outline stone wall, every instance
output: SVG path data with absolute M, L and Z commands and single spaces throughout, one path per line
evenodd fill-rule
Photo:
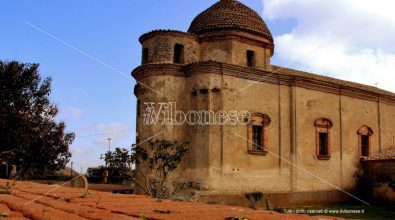
M 171 33 L 159 34 L 154 34 L 147 39 L 142 42 L 142 48 L 148 48 L 148 58 L 147 63 L 173 63 L 174 49 L 174 44 L 180 44 L 184 46 L 184 59 L 183 63 L 191 63 L 200 61 L 200 46 L 198 42 L 197 38 L 187 34 L 177 33 L 169 32 Z
M 247 66 L 247 60 L 246 55 L 248 50 L 254 51 L 254 68 L 259 69 L 270 69 L 270 58 L 272 54 L 271 49 L 272 46 L 262 38 L 253 37 L 249 34 L 229 36 L 222 35 L 218 36 L 203 37 L 199 38 L 198 36 L 189 33 L 185 33 L 174 31 L 154 31 L 145 35 L 140 39 L 142 43 L 142 48 L 148 49 L 148 54 L 147 63 L 173 63 L 174 49 L 174 44 L 180 44 L 184 46 L 183 56 L 184 58 L 182 63 L 190 63 L 206 61 L 214 61 L 243 66 Z M 254 40 L 245 40 L 248 38 Z
M 375 177 L 376 181 L 374 182 L 372 191 L 373 199 L 377 202 L 388 202 L 395 203 L 395 188 L 389 186 L 390 183 L 395 184 L 395 159 L 387 159 L 385 160 L 371 160 L 362 162 L 364 174 L 371 177 Z M 377 174 L 379 176 L 377 179 Z M 379 183 L 377 180 L 380 180 Z
M 310 205 L 331 204 L 341 203 L 345 201 L 349 201 L 350 199 L 347 195 L 339 191 L 333 190 L 331 191 L 326 191 L 300 192 L 296 192 L 292 193 L 288 192 L 276 193 L 265 193 L 264 198 L 259 201 L 257 205 L 258 208 L 273 209 L 295 206 L 306 206 Z M 197 195 L 197 200 L 208 203 L 221 204 L 250 207 L 250 204 L 243 194 L 233 194 L 215 193 L 199 192 Z M 269 201 L 266 204 L 266 198 Z M 269 207 L 266 206 L 269 204 Z
M 362 161 L 364 172 L 369 173 L 384 173 L 390 177 L 391 179 L 395 180 L 395 160 L 393 159 L 388 159 L 386 160 L 376 160 Z
M 266 192 L 291 191 L 330 190 L 336 188 L 349 189 L 354 186 L 355 181 L 353 176 L 357 169 L 359 158 L 357 130 L 364 125 L 371 127 L 374 133 L 371 137 L 371 154 L 380 152 L 380 139 L 389 140 L 386 134 L 394 134 L 389 124 L 395 122 L 391 112 L 394 105 L 381 103 L 386 108 L 380 108 L 377 102 L 295 86 L 284 85 L 268 82 L 258 82 L 233 76 L 233 70 L 215 63 L 207 63 L 176 69 L 174 73 L 167 68 L 167 72 L 161 67 L 148 71 L 149 75 L 141 79 L 142 82 L 160 92 L 163 96 L 147 89 L 137 96 L 140 102 L 176 102 L 178 110 L 187 111 L 191 110 L 232 111 L 246 110 L 250 112 L 259 112 L 267 115 L 272 119 L 268 129 L 268 149 L 270 153 L 266 155 L 253 155 L 248 152 L 247 129 L 245 125 L 231 126 L 164 126 L 160 125 L 142 126 L 139 119 L 139 139 L 143 140 L 163 130 L 166 132 L 159 137 L 191 143 L 191 148 L 182 166 L 180 177 L 182 181 L 200 182 L 205 189 L 216 190 L 247 191 L 259 189 Z M 323 117 L 331 120 L 333 124 L 331 131 L 331 156 L 329 160 L 321 160 L 317 158 L 314 120 Z M 239 90 L 252 84 L 256 83 L 247 89 Z M 382 150 L 387 147 L 382 140 Z M 382 122 L 379 130 L 379 118 Z M 294 130 L 291 123 L 295 123 Z

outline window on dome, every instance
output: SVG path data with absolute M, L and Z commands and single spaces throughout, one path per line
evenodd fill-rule
M 143 48 L 142 59 L 142 64 L 146 64 L 148 61 L 148 48 Z
M 250 67 L 254 67 L 255 63 L 255 52 L 250 50 L 247 50 L 246 56 L 247 60 L 247 66 Z
M 137 111 L 137 117 L 139 118 L 141 114 L 140 112 L 142 111 L 140 111 L 141 101 L 139 100 L 137 100 L 137 107 L 136 105 Z
M 185 63 L 184 62 L 184 46 L 181 44 L 175 44 L 174 47 L 174 58 L 173 62 L 179 64 Z

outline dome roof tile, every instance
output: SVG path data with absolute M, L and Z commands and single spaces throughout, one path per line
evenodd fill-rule
M 188 32 L 196 34 L 202 34 L 207 32 L 226 29 L 230 29 L 241 30 L 249 32 L 256 34 L 261 35 L 266 38 L 271 42 L 273 42 L 273 38 L 267 26 L 261 17 L 255 11 L 243 4 L 238 1 L 234 0 L 221 0 L 198 15 L 192 22 L 189 28 Z

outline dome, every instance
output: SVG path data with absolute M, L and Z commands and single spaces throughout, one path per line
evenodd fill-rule
M 272 36 L 268 28 L 262 18 L 255 11 L 243 4 L 235 0 L 221 0 L 198 15 L 192 22 L 189 28 L 188 32 L 196 34 L 201 34 L 207 32 L 218 30 L 225 30 L 223 29 L 232 30 L 230 29 L 246 31 L 254 34 L 261 35 L 267 39 L 271 42 L 273 42 Z

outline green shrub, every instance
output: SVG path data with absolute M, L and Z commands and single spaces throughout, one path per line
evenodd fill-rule
M 8 182 L 7 181 L 6 185 L 4 185 L 0 186 L 0 194 L 11 194 L 12 192 L 11 185 L 10 187 Z
M 7 217 L 10 215 L 8 213 L 4 211 L 0 211 L 0 218 L 3 217 Z
M 354 175 L 355 180 L 356 178 L 356 193 L 358 197 L 359 198 L 367 202 L 371 203 L 375 203 L 380 202 L 377 198 L 375 202 L 373 192 L 374 187 L 378 187 L 382 184 L 390 182 L 389 187 L 391 187 L 391 178 L 389 173 L 385 171 L 379 169 L 371 170 L 364 170 L 364 166 L 360 166 L 357 171 Z
M 248 192 L 244 194 L 245 198 L 250 202 L 250 206 L 252 209 L 256 209 L 256 204 L 263 198 L 264 194 L 262 192 L 258 191 L 254 192 Z
M 143 169 L 139 169 L 139 174 L 142 178 L 144 182 L 139 182 L 133 178 L 133 182 L 150 196 L 161 199 L 169 197 L 171 193 L 167 186 L 167 182 L 170 174 L 177 169 L 189 147 L 189 143 L 178 143 L 177 141 L 163 140 L 150 140 L 147 147 L 145 148 L 139 145 L 132 145 L 132 162 L 141 166 L 146 166 L 150 169 L 150 173 L 155 177 L 152 178 L 141 170 Z

